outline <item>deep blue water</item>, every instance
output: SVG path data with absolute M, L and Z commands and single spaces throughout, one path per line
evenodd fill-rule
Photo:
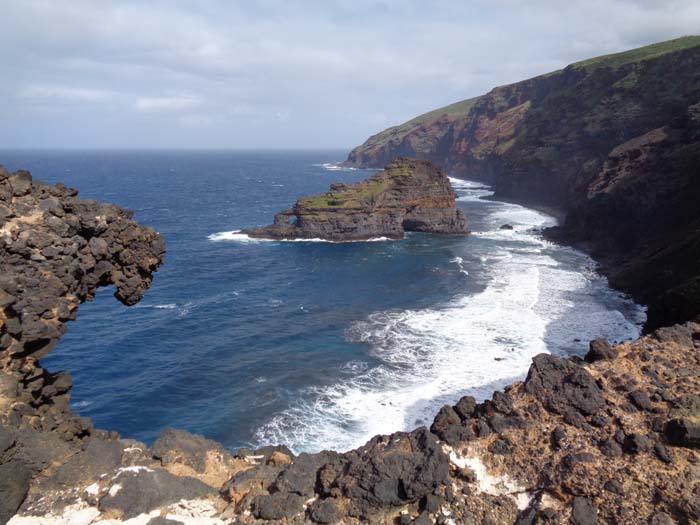
M 74 376 L 73 406 L 100 427 L 117 430 L 124 435 L 151 442 L 167 425 L 196 431 L 232 447 L 283 442 L 297 450 L 346 449 L 364 442 L 370 435 L 427 424 L 439 406 L 469 393 L 485 398 L 492 390 L 524 375 L 532 356 L 544 350 L 559 354 L 583 353 L 592 337 L 631 338 L 638 334 L 643 312 L 595 275 L 592 262 L 586 255 L 542 241 L 536 231 L 553 220 L 520 206 L 479 199 L 489 193 L 478 184 L 454 181 L 474 233 L 468 237 L 414 234 L 402 241 L 344 243 L 251 241 L 231 231 L 269 223 L 275 211 L 288 207 L 301 195 L 324 191 L 332 181 L 356 181 L 369 175 L 369 171 L 334 170 L 322 165 L 344 159 L 344 151 L 170 152 L 77 152 L 3 151 L 0 160 L 8 169 L 30 169 L 36 178 L 75 186 L 82 196 L 113 202 L 134 210 L 137 220 L 160 231 L 167 241 L 167 259 L 141 303 L 129 309 L 112 298 L 113 290 L 103 289 L 93 303 L 81 305 L 78 318 L 43 365 L 52 370 L 69 369 Z M 498 229 L 504 222 L 515 226 L 514 232 Z

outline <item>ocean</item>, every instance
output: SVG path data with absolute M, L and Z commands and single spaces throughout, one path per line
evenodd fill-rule
M 404 240 L 347 243 L 255 241 L 237 232 L 243 228 L 271 223 L 275 211 L 288 208 L 301 195 L 325 191 L 331 182 L 360 180 L 372 172 L 338 168 L 346 151 L 175 152 L 165 151 L 1 151 L 0 162 L 10 169 L 30 169 L 36 178 L 78 187 L 81 196 L 113 202 L 134 210 L 136 219 L 161 231 L 167 242 L 166 260 L 141 303 L 128 309 L 112 297 L 114 289 L 102 289 L 93 302 L 82 305 L 68 332 L 41 365 L 53 371 L 68 369 L 73 375 L 72 405 L 80 414 L 91 417 L 97 427 L 119 431 L 123 436 L 151 442 L 168 425 L 197 432 L 233 448 L 283 443 L 296 451 L 345 450 L 361 445 L 373 435 L 429 425 L 440 407 L 468 394 L 484 400 L 495 390 L 524 377 L 532 357 L 542 351 L 564 356 L 585 354 L 590 339 L 603 336 L 615 342 L 638 337 L 645 310 L 608 286 L 586 254 L 542 240 L 540 230 L 555 223 L 552 217 L 517 205 L 482 199 L 493 192 L 480 183 L 453 179 L 459 205 L 468 216 L 473 234 L 466 236 L 411 234 Z

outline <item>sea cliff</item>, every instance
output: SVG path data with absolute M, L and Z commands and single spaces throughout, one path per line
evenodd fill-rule
M 689 36 L 621 53 L 586 60 L 545 75 L 494 89 L 487 94 L 442 108 L 372 136 L 349 154 L 347 165 L 376 168 L 398 154 L 431 160 L 453 175 L 487 181 L 494 186 L 496 197 L 531 205 L 555 208 L 566 217 L 560 228 L 550 232 L 558 241 L 577 244 L 588 249 L 601 263 L 612 284 L 649 306 L 647 329 L 687 321 L 700 314 L 700 266 L 693 262 L 700 258 L 699 220 L 700 172 L 699 102 L 700 98 L 700 36 Z
M 277 213 L 273 225 L 242 231 L 252 237 L 278 239 L 312 239 L 317 238 L 333 241 L 350 241 L 377 238 L 401 239 L 409 231 L 451 234 L 468 233 L 468 224 L 463 212 L 456 207 L 456 195 L 445 172 L 428 161 L 405 158 L 396 158 L 381 171 L 364 180 L 354 184 L 334 183 L 326 194 L 307 196 L 298 200 L 291 209 Z

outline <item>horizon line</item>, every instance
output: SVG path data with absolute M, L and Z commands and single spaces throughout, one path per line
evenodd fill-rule
M 10 147 L 0 146 L 0 152 L 33 151 L 63 151 L 86 152 L 114 151 L 131 152 L 144 151 L 142 152 L 152 151 L 175 152 L 179 151 L 186 152 L 243 152 L 266 151 L 337 151 L 342 150 L 350 152 L 354 147 L 341 146 L 307 147 L 243 147 L 239 148 L 233 147 L 201 147 L 119 147 L 117 146 L 95 147 Z

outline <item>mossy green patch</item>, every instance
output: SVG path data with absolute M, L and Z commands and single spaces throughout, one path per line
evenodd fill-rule
M 375 196 L 385 190 L 389 187 L 389 183 L 384 180 L 371 178 L 366 181 L 361 182 L 352 187 L 342 191 L 332 191 L 322 194 L 313 195 L 303 198 L 298 201 L 298 205 L 305 209 L 319 210 L 328 209 L 355 208 L 360 208 L 367 205 Z M 406 173 L 410 173 L 409 169 Z
M 666 54 L 677 52 L 695 47 L 700 46 L 700 36 L 687 36 L 646 46 L 623 52 L 601 56 L 578 62 L 571 65 L 571 67 L 578 68 L 592 68 L 609 67 L 615 69 L 631 63 L 654 59 Z
M 635 88 L 639 79 L 639 76 L 636 70 L 634 70 L 627 75 L 613 84 L 613 87 L 617 89 L 622 89 L 626 90 Z

